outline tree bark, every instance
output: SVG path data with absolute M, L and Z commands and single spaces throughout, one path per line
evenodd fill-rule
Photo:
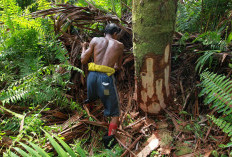
M 171 58 L 170 51 L 174 29 L 175 24 L 177 4 L 177 0 L 133 0 L 132 23 L 133 21 L 133 49 L 135 56 L 135 74 L 136 72 L 135 92 L 138 104 L 143 111 L 149 113 L 156 114 L 158 113 L 169 104 L 169 101 L 171 97 L 169 85 L 170 83 L 169 76 L 170 78 L 170 62 Z

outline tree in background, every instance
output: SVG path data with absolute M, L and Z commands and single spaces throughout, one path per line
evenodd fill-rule
M 127 5 L 127 0 L 120 0 L 121 6 L 121 15 L 122 15 L 126 13 L 128 8 L 126 7 Z
M 178 6 L 177 19 L 177 31 L 190 33 L 197 32 L 203 33 L 209 31 L 213 31 L 225 29 L 226 26 L 230 25 L 231 22 L 230 17 L 230 13 L 232 6 L 232 1 L 230 0 L 187 0 L 189 1 L 185 1 L 179 2 Z
M 156 0 L 158 1 L 140 0 L 141 1 L 134 0 L 133 3 L 132 20 L 133 18 L 133 48 L 135 56 L 136 80 L 135 86 L 137 102 L 142 110 L 149 113 L 159 113 L 163 107 L 164 108 L 168 105 L 170 98 L 169 80 L 170 74 L 170 62 L 171 58 L 170 51 L 175 22 L 177 5 L 177 1 L 173 0 Z
M 28 6 L 35 2 L 35 0 L 22 0 L 24 1 L 20 0 L 16 0 L 16 1 L 21 8 L 24 9 Z
M 208 31 L 209 30 L 214 31 L 212 30 L 218 29 L 219 24 L 220 25 L 224 25 L 220 22 L 223 22 L 229 14 L 230 10 L 231 12 L 232 5 L 232 1 L 230 0 L 202 0 L 202 19 L 204 31 Z

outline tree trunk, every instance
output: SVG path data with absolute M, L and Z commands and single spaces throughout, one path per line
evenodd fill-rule
M 174 29 L 175 24 L 177 4 L 177 0 L 133 0 L 133 10 L 132 14 L 133 28 L 133 49 L 135 56 L 135 70 L 136 76 L 135 89 L 137 101 L 140 107 L 144 112 L 156 114 L 160 112 L 164 108 L 168 105 L 171 99 L 170 90 L 169 86 L 170 82 L 169 78 L 170 76 L 170 62 L 171 58 L 170 51 Z

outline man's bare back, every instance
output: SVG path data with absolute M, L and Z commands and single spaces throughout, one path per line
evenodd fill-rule
M 93 53 L 94 53 L 94 63 L 100 65 L 104 65 L 109 67 L 116 68 L 116 69 L 121 67 L 122 57 L 124 47 L 122 43 L 114 39 L 109 35 L 104 36 L 106 37 L 96 37 L 92 39 L 89 45 L 89 48 L 83 52 L 81 56 L 81 60 L 82 64 L 86 64 Z

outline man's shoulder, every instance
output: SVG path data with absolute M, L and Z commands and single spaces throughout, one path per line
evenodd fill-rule
M 103 37 L 93 37 L 92 40 L 102 39 L 106 39 Z
M 116 44 L 121 47 L 124 47 L 124 44 L 121 42 L 117 40 L 113 39 L 115 43 Z
M 91 41 L 95 41 L 104 40 L 106 39 L 103 37 L 93 37 Z
M 124 48 L 124 44 L 121 42 L 116 40 L 118 44 L 119 47 Z
M 94 37 L 91 39 L 91 43 L 95 45 L 97 44 L 105 38 L 99 37 Z

